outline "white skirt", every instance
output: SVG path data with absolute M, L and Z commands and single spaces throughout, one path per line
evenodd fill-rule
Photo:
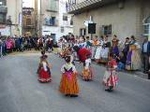
M 94 46 L 91 47 L 92 51 L 92 59 L 94 59 L 95 55 L 96 47 Z
M 108 58 L 109 50 L 109 48 L 102 48 L 101 53 L 101 57 L 104 58 Z
M 98 46 L 96 50 L 94 58 L 96 59 L 100 59 L 101 58 L 101 54 L 102 48 L 101 46 Z

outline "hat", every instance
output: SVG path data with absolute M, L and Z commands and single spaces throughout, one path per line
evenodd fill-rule
M 46 55 L 44 55 L 39 58 L 44 59 L 45 59 L 49 56 Z
M 71 57 L 69 55 L 65 57 L 65 60 L 68 64 L 71 60 Z

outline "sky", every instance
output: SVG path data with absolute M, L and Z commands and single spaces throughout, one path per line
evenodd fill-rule
M 34 0 L 23 0 L 23 7 L 34 7 Z M 59 0 L 63 3 L 64 3 L 69 0 Z
M 34 7 L 34 0 L 23 0 L 23 7 Z

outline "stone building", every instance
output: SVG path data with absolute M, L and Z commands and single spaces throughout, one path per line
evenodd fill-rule
M 6 35 L 6 36 L 10 35 L 12 36 L 17 35 L 21 35 L 22 33 L 22 0 L 0 0 L 0 31 L 1 35 Z
M 73 14 L 74 14 L 73 19 L 74 25 L 73 30 L 75 35 L 89 35 L 88 33 L 88 29 L 87 24 L 90 23 L 96 23 L 96 35 L 100 36 L 101 35 L 109 35 L 109 37 L 112 37 L 115 33 L 122 41 L 126 37 L 130 37 L 131 35 L 135 35 L 139 41 L 140 40 L 142 39 L 143 35 L 147 35 L 146 36 L 150 35 L 150 1 L 146 0 L 68 0 L 68 13 Z
M 67 14 L 66 9 L 66 4 L 65 0 L 37 0 L 37 1 L 35 0 L 36 7 L 35 9 L 37 12 L 37 18 L 36 16 L 38 22 L 38 26 L 37 26 L 39 30 L 38 29 L 38 34 L 41 35 L 51 35 L 52 38 L 57 41 L 61 36 L 66 35 L 69 33 L 73 33 L 73 27 L 71 23 L 72 17 L 70 14 Z
M 26 7 L 24 7 L 22 11 L 23 13 L 23 31 L 22 29 L 23 34 L 30 33 L 32 35 L 36 35 L 36 26 L 35 13 L 34 8 Z

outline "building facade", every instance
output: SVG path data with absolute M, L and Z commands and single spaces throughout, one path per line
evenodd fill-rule
M 139 41 L 143 35 L 147 35 L 146 36 L 150 35 L 150 5 L 149 7 L 150 1 L 142 0 L 68 0 L 68 13 L 73 14 L 74 14 L 74 18 L 73 19 L 74 25 L 73 30 L 75 35 L 89 35 L 88 32 L 88 28 L 87 24 L 90 23 L 96 23 L 96 31 L 95 35 L 107 35 L 111 38 L 115 33 L 122 41 L 126 37 L 130 37 L 128 36 L 135 35 Z
M 37 10 L 38 20 L 37 19 L 38 23 L 38 26 L 37 26 L 39 30 L 38 34 L 41 35 L 45 36 L 46 35 L 51 35 L 52 38 L 57 41 L 61 36 L 66 35 L 69 33 L 73 33 L 72 19 L 70 18 L 72 18 L 71 14 L 67 14 L 66 9 L 66 4 L 65 0 L 41 0 L 39 1 L 35 1 L 36 6 L 39 6 L 34 10 Z
M 22 0 L 0 0 L 0 31 L 1 35 L 10 36 L 8 35 L 12 36 L 17 35 L 19 35 L 17 36 L 22 35 Z
M 22 30 L 23 34 L 28 34 L 28 33 L 32 35 L 36 35 L 36 26 L 35 13 L 34 8 L 26 7 L 24 7 L 22 11 L 23 15 L 23 29 Z

